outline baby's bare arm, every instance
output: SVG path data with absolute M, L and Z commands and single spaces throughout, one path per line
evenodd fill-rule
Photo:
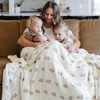
M 38 42 L 43 42 L 47 41 L 47 40 L 46 36 L 36 35 L 33 39 L 33 41 Z

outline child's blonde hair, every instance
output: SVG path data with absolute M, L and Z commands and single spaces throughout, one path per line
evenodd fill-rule
M 63 29 L 63 30 L 65 33 L 68 32 L 68 25 L 64 22 L 59 22 L 59 23 L 53 26 L 53 31 L 56 29 Z
M 31 15 L 27 21 L 26 26 L 28 29 L 29 27 L 29 26 L 32 22 L 33 21 L 37 19 L 42 21 L 39 17 Z

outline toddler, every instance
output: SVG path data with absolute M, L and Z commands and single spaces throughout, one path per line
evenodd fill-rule
M 74 40 L 68 36 L 68 25 L 64 22 L 59 22 L 58 24 L 53 26 L 54 35 L 55 39 L 59 41 L 61 44 L 62 42 L 63 47 L 68 47 L 68 46 L 73 44 L 74 42 Z M 74 51 L 78 53 L 78 50 L 76 50 Z
M 42 42 L 47 41 L 47 40 L 46 36 L 43 35 L 42 28 L 42 24 L 43 24 L 41 19 L 35 16 L 31 15 L 27 21 L 27 27 L 24 32 L 26 32 L 27 33 L 26 38 L 27 39 L 30 41 L 37 42 Z

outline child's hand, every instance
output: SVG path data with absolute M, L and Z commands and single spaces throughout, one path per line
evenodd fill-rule
M 49 38 L 46 40 L 50 42 L 55 40 L 52 40 L 54 39 Z
M 65 47 L 69 53 L 70 53 L 74 52 L 76 48 L 75 47 L 74 45 L 70 45 L 70 46 Z

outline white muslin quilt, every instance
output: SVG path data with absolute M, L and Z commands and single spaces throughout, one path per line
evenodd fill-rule
M 19 58 L 15 55 L 11 55 L 7 57 L 11 60 L 11 63 L 8 63 L 5 68 L 3 74 L 3 79 L 2 100 L 100 100 L 100 55 L 90 54 L 85 50 L 83 49 L 79 49 L 79 53 L 68 53 L 66 49 L 58 42 L 56 41 L 51 41 L 53 42 L 48 42 L 44 44 L 42 44 L 34 48 L 35 47 L 26 47 L 22 49 L 21 53 L 21 57 Z

